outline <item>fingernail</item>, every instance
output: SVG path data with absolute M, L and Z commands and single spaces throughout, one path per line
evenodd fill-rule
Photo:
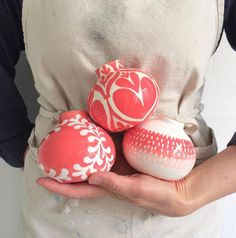
M 36 180 L 36 182 L 37 184 L 42 185 L 42 180 L 40 178 Z
M 88 183 L 92 185 L 100 185 L 102 182 L 102 178 L 100 177 L 94 177 L 93 179 L 93 177 L 89 179 Z
M 135 176 L 139 176 L 140 174 L 137 173 L 135 174 L 130 175 L 130 176 L 135 177 Z

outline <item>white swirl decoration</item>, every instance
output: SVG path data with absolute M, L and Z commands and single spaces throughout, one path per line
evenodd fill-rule
M 66 126 L 71 127 L 76 130 L 79 130 L 79 135 L 87 138 L 88 144 L 89 144 L 86 149 L 88 153 L 84 153 L 84 157 L 81 161 L 84 163 L 79 164 L 77 160 L 73 167 L 69 169 L 65 168 L 61 168 L 59 176 L 54 168 L 50 168 L 49 172 L 47 174 L 42 165 L 40 165 L 41 169 L 45 172 L 46 175 L 60 182 L 66 181 L 67 182 L 73 180 L 73 177 L 80 177 L 81 180 L 86 180 L 89 174 L 96 172 L 97 170 L 96 165 L 99 169 L 99 171 L 108 171 L 112 167 L 114 160 L 114 155 L 110 146 L 105 147 L 104 145 L 106 141 L 106 137 L 102 129 L 81 116 L 80 114 L 76 114 L 73 118 L 66 119 L 54 129 L 55 133 L 61 131 L 62 126 Z

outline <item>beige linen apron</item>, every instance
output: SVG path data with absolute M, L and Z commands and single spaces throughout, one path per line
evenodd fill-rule
M 143 69 L 152 74 L 158 81 L 161 92 L 160 103 L 156 112 L 161 112 L 184 122 L 189 133 L 196 147 L 198 160 L 197 164 L 209 158 L 217 152 L 217 147 L 213 131 L 209 128 L 200 114 L 203 109 L 201 98 L 204 85 L 204 71 L 214 51 L 220 36 L 223 20 L 224 0 L 95 0 L 24 0 L 23 9 L 23 25 L 26 48 L 26 54 L 32 70 L 39 97 L 40 110 L 29 140 L 29 150 L 26 154 L 23 186 L 22 205 L 22 230 L 18 237 L 29 238 L 105 238 L 109 237 L 116 238 L 215 238 L 220 237 L 221 221 L 220 207 L 218 202 L 214 202 L 185 217 L 175 218 L 169 218 L 147 210 L 110 197 L 74 200 L 65 198 L 49 192 L 35 183 L 36 179 L 43 175 L 37 164 L 37 151 L 41 141 L 46 135 L 58 122 L 58 115 L 63 111 L 78 109 L 86 109 L 86 102 L 88 93 L 96 79 L 95 69 L 109 61 L 117 59 L 125 60 L 129 66 Z

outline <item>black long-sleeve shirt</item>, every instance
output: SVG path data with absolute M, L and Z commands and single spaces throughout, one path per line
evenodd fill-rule
M 225 0 L 225 6 L 224 23 L 224 27 L 223 27 L 226 33 L 226 36 L 232 48 L 236 51 L 236 1 L 234 0 Z M 229 142 L 228 142 L 227 146 L 234 145 L 236 145 L 236 131 L 233 136 Z
M 0 155 L 7 163 L 14 167 L 21 167 L 24 165 L 23 160 L 24 152 L 27 146 L 27 140 L 34 125 L 29 120 L 27 116 L 27 110 L 23 100 L 14 82 L 15 74 L 15 66 L 19 58 L 20 52 L 24 47 L 22 30 L 21 25 L 21 2 L 18 0 L 1 0 L 0 3 Z
M 26 108 L 23 100 L 14 82 L 15 74 L 15 66 L 19 58 L 20 51 L 24 49 L 22 28 L 21 21 L 21 14 L 22 0 L 1 0 L 0 3 L 0 155 L 8 164 L 14 167 L 23 167 L 24 163 L 23 158 L 27 145 L 27 141 L 34 124 L 29 121 Z M 224 28 L 228 40 L 233 49 L 236 50 L 236 0 L 225 0 L 225 9 L 223 30 Z M 236 146 L 236 131 L 235 134 L 227 145 L 227 146 L 235 144 Z

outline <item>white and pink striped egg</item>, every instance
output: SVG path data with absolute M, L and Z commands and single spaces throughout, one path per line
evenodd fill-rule
M 194 146 L 188 135 L 184 132 L 184 124 L 169 118 L 163 115 L 158 115 L 160 116 L 151 119 L 136 127 L 129 129 L 125 134 L 123 140 L 123 151 L 126 159 L 132 167 L 141 172 L 151 175 L 160 179 L 169 180 L 178 180 L 186 176 L 190 172 L 194 165 L 196 160 L 196 154 Z

